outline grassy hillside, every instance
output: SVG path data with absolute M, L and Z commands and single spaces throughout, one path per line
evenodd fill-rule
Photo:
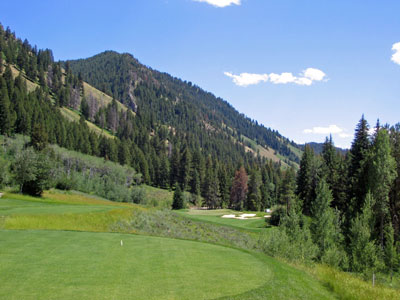
M 66 107 L 61 107 L 60 110 L 63 116 L 72 122 L 79 122 L 80 118 L 80 117 L 79 113 L 73 110 Z M 91 130 L 97 134 L 102 135 L 108 138 L 115 138 L 115 136 L 113 135 L 108 131 L 99 127 L 93 123 L 87 120 L 85 121 L 89 128 Z
M 92 97 L 96 99 L 99 104 L 100 107 L 104 107 L 111 103 L 113 98 L 103 92 L 84 82 L 83 84 L 85 96 L 87 98 Z M 127 111 L 128 109 L 125 105 L 118 101 L 117 100 L 118 108 L 123 111 Z

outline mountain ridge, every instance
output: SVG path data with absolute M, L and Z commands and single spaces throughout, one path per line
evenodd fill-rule
M 68 64 L 75 75 L 80 74 L 85 81 L 137 111 L 147 105 L 146 101 L 152 97 L 152 105 L 160 107 L 159 100 L 170 101 L 173 106 L 181 101 L 185 102 L 185 106 L 195 112 L 192 116 L 197 122 L 205 124 L 204 129 L 216 128 L 240 141 L 242 135 L 249 138 L 268 151 L 269 148 L 287 158 L 287 162 L 298 163 L 300 157 L 290 149 L 289 144 L 293 147 L 299 148 L 299 146 L 282 135 L 277 131 L 259 124 L 238 111 L 226 101 L 190 82 L 184 81 L 165 72 L 158 71 L 142 64 L 131 54 L 108 50 L 86 59 L 71 60 L 63 61 L 64 65 Z M 157 119 L 170 126 L 176 125 L 172 117 L 162 120 L 163 116 L 158 115 Z M 108 71 L 106 75 L 105 68 Z

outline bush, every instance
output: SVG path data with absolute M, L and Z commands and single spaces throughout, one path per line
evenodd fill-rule
M 15 181 L 20 185 L 20 192 L 28 194 L 34 196 L 41 196 L 42 192 L 46 189 L 50 187 L 50 179 L 51 161 L 50 157 L 43 152 L 35 152 L 31 147 L 17 154 L 15 161 L 12 165 L 12 170 L 14 174 Z
M 63 176 L 57 180 L 55 187 L 60 190 L 71 190 L 76 189 L 76 183 L 75 179 L 70 176 L 67 176 L 65 175 Z
M 131 193 L 130 198 L 131 202 L 138 204 L 145 204 L 145 192 L 143 188 L 139 187 L 133 187 L 131 191 Z
M 283 206 L 279 206 L 273 210 L 270 218 L 266 218 L 266 223 L 267 221 L 270 225 L 277 226 L 281 223 L 281 221 L 286 215 L 286 210 Z

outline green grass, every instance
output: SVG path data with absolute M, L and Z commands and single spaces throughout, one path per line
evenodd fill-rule
M 193 220 L 206 222 L 243 229 L 258 232 L 266 230 L 266 224 L 264 216 L 264 213 L 250 212 L 244 212 L 247 213 L 256 213 L 260 217 L 256 219 L 240 220 L 236 219 L 222 218 L 221 216 L 229 214 L 241 215 L 241 212 L 231 210 L 227 209 L 207 210 L 184 209 L 177 211 L 177 213 Z
M 72 122 L 79 122 L 80 118 L 80 114 L 75 111 L 66 107 L 62 107 L 61 106 L 60 111 L 64 117 L 68 120 Z M 85 121 L 90 130 L 94 132 L 99 135 L 102 135 L 108 138 L 115 138 L 115 136 L 113 135 L 108 131 L 99 127 L 93 123 L 87 120 Z
M 0 299 L 7 299 L 107 299 L 305 299 L 400 299 L 398 290 L 379 286 L 372 289 L 369 284 L 350 274 L 319 266 L 309 268 L 292 266 L 257 252 L 257 238 L 260 232 L 268 232 L 275 229 L 258 228 L 256 223 L 265 219 L 243 220 L 221 219 L 222 214 L 240 213 L 229 210 L 182 210 L 175 213 L 168 210 L 151 209 L 132 204 L 111 202 L 96 196 L 75 192 L 64 192 L 52 190 L 44 193 L 42 199 L 8 192 L 0 200 Z M 158 201 L 169 201 L 173 193 L 144 186 L 149 197 L 159 197 Z
M 179 240 L 122 234 L 51 231 L 0 231 L 0 274 L 3 274 L 0 295 L 0 299 L 111 299 L 210 299 L 222 296 L 239 294 L 262 286 L 273 274 L 264 263 L 251 254 L 233 249 L 209 244 Z M 123 247 L 119 244 L 123 239 Z
M 100 107 L 104 107 L 108 105 L 108 104 L 112 102 L 112 97 L 97 89 L 90 85 L 85 82 L 84 83 L 84 88 L 85 96 L 86 98 L 93 97 L 98 101 Z M 123 104 L 121 102 L 117 101 L 118 108 L 123 111 L 127 111 L 128 108 Z
M 170 208 L 172 204 L 173 196 L 173 192 L 166 190 L 149 186 L 144 184 L 139 187 L 144 190 L 144 204 L 146 204 L 155 207 Z

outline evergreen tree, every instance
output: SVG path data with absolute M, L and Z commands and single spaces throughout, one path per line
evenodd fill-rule
M 296 204 L 296 196 L 295 192 L 296 186 L 295 172 L 293 168 L 286 170 L 279 189 L 279 204 L 285 206 L 286 214 L 289 214 L 291 210 L 292 206 Z
M 48 143 L 48 135 L 42 123 L 38 123 L 34 125 L 31 135 L 31 140 L 30 144 L 35 150 L 40 151 L 46 148 L 46 147 Z
M 363 115 L 357 126 L 354 139 L 350 150 L 349 181 L 349 185 L 348 198 L 351 202 L 349 207 L 347 207 L 346 212 L 347 212 L 346 217 L 349 222 L 356 214 L 360 212 L 363 206 L 364 200 L 368 190 L 368 152 L 370 147 L 369 132 L 368 134 L 369 126 Z
M 89 115 L 90 117 L 89 110 L 89 106 L 87 102 L 85 97 L 83 97 L 81 101 L 81 104 L 80 109 L 82 114 L 86 120 L 89 120 Z
M 340 210 L 344 210 L 346 202 L 346 185 L 345 187 L 346 179 L 346 175 L 344 169 L 342 165 L 343 164 L 342 160 L 340 156 L 336 150 L 333 143 L 332 136 L 329 137 L 331 138 L 327 138 L 323 146 L 322 154 L 323 162 L 322 168 L 322 172 L 329 187 L 332 192 L 333 200 L 331 205 L 336 208 Z
M 248 191 L 246 205 L 247 210 L 254 211 L 259 211 L 261 208 L 261 176 L 258 170 L 253 169 L 250 174 L 250 178 L 248 186 Z
M 191 155 L 190 151 L 187 146 L 185 146 L 182 152 L 180 161 L 179 172 L 179 181 L 181 185 L 183 191 L 187 190 L 189 186 L 191 171 L 192 168 L 191 163 Z
M 13 128 L 12 119 L 12 112 L 11 112 L 9 96 L 6 83 L 4 79 L 0 76 L 0 133 L 7 136 L 10 136 L 12 132 L 12 126 Z
M 369 170 L 369 185 L 372 194 L 375 200 L 375 206 L 374 206 L 377 218 L 377 229 L 379 236 L 381 247 L 384 248 L 384 232 L 385 224 L 389 218 L 389 193 L 393 182 L 396 176 L 396 163 L 394 159 L 391 155 L 389 136 L 386 129 L 382 129 L 377 132 L 371 151 Z
M 182 209 L 183 207 L 184 202 L 183 195 L 182 191 L 179 185 L 177 185 L 175 190 L 174 193 L 173 198 L 172 209 L 176 210 L 178 209 Z
M 236 210 L 242 210 L 245 202 L 248 189 L 248 177 L 246 171 L 243 166 L 240 169 L 236 171 L 234 180 L 231 188 L 230 201 L 230 207 Z
M 303 203 L 303 213 L 310 216 L 312 203 L 316 196 L 316 187 L 319 179 L 318 172 L 318 163 L 313 150 L 309 145 L 306 145 L 300 164 L 300 169 L 298 174 L 297 183 L 297 190 L 296 192 L 300 199 Z

